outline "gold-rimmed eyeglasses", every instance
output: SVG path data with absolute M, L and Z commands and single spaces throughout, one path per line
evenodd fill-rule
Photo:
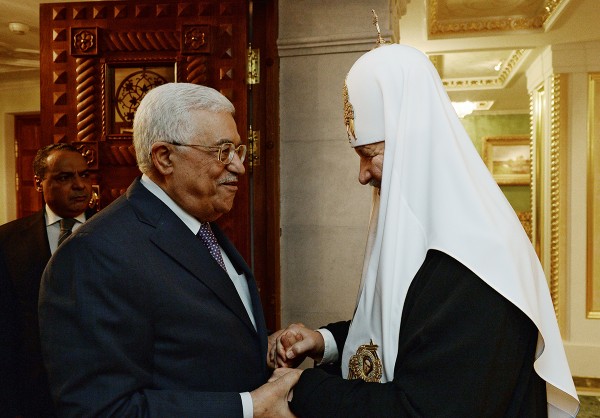
M 213 151 L 218 151 L 218 160 L 225 165 L 230 164 L 236 154 L 242 163 L 244 162 L 247 148 L 246 145 L 241 144 L 236 147 L 233 143 L 229 142 L 224 143 L 218 146 L 210 146 L 198 144 L 186 144 L 175 142 L 169 142 L 170 144 L 178 146 L 183 146 L 195 148 L 197 147 Z

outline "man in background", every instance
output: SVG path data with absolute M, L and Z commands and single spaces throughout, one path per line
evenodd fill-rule
M 2 416 L 43 417 L 55 416 L 41 356 L 37 309 L 40 280 L 46 264 L 62 240 L 81 225 L 94 212 L 89 209 L 92 187 L 86 160 L 71 144 L 58 143 L 43 147 L 38 151 L 33 163 L 34 178 L 36 189 L 42 193 L 45 204 L 42 210 L 34 214 L 0 226 L 0 402 Z
M 84 226 L 58 250 L 49 263 L 42 280 L 39 309 L 42 346 L 53 396 L 61 416 L 186 417 L 239 417 L 284 416 L 288 415 L 286 385 L 268 383 L 267 332 L 257 287 L 252 272 L 236 249 L 214 222 L 231 209 L 244 168 L 246 150 L 237 131 L 232 103 L 213 88 L 187 83 L 170 83 L 152 89 L 143 99 L 134 118 L 134 144 L 138 165 L 143 175 L 135 180 L 126 192 Z

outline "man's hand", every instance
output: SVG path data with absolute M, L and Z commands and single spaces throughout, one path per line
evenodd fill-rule
M 275 354 L 271 354 L 271 357 L 276 357 L 277 366 L 282 367 L 296 367 L 308 356 L 319 362 L 323 358 L 324 348 L 324 340 L 321 333 L 305 327 L 302 323 L 289 325 L 285 330 L 280 331 L 276 341 L 275 350 Z
M 254 418 L 263 418 L 280 417 L 285 418 L 294 416 L 289 409 L 288 402 L 292 396 L 292 388 L 297 382 L 303 370 L 294 369 L 278 368 L 273 374 L 268 382 L 250 393 L 253 403 L 253 410 Z
M 281 329 L 268 336 L 268 340 L 267 359 L 266 358 L 267 366 L 271 369 L 276 369 L 278 366 L 276 360 L 276 349 L 277 339 L 284 330 L 285 329 Z

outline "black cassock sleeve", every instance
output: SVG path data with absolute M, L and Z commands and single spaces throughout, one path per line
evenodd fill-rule
M 369 383 L 359 380 L 349 381 L 320 369 L 309 369 L 303 372 L 290 405 L 293 412 L 300 417 L 511 417 L 523 417 L 534 418 L 547 416 L 545 382 L 534 372 L 533 362 L 537 338 L 537 329 L 528 317 L 514 305 L 495 291 L 464 266 L 444 253 L 430 249 L 422 266 L 411 283 L 403 310 L 398 349 L 393 381 L 385 383 Z M 338 323 L 337 327 L 328 327 L 334 335 L 341 354 L 346 335 L 339 335 L 344 323 Z

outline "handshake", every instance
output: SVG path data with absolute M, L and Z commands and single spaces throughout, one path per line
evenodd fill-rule
M 299 323 L 290 325 L 286 328 L 275 332 L 268 337 L 267 364 L 274 372 L 266 384 L 251 392 L 255 418 L 266 417 L 295 417 L 290 410 L 288 403 L 293 398 L 293 388 L 297 383 L 302 373 L 302 369 L 296 369 L 307 356 L 318 362 L 322 361 L 325 345 L 323 337 L 320 332 L 312 330 Z

